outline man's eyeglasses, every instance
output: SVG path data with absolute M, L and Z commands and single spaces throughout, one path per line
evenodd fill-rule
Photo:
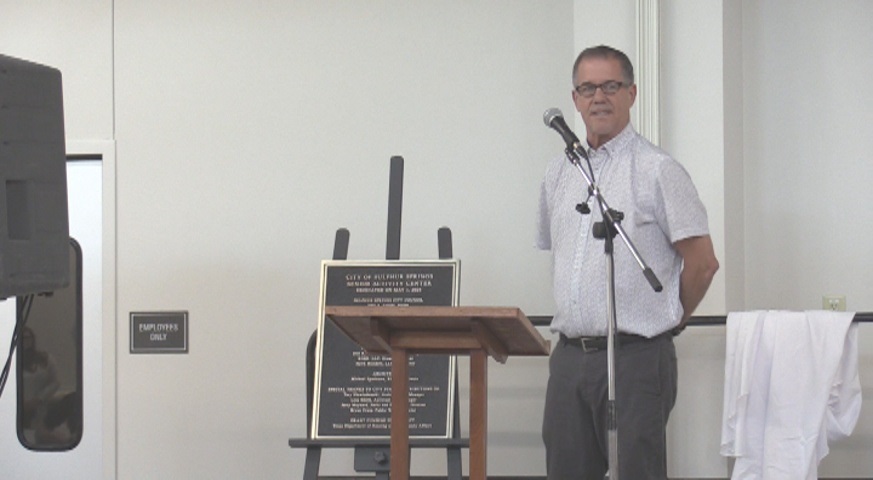
M 594 96 L 598 87 L 606 95 L 613 95 L 619 91 L 623 87 L 628 85 L 620 81 L 610 80 L 600 84 L 584 83 L 574 87 L 575 91 L 584 98 L 590 98 Z

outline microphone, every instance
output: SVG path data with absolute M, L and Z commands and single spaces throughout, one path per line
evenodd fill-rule
M 543 120 L 545 125 L 557 131 L 563 138 L 568 148 L 584 151 L 580 144 L 578 137 L 574 133 L 568 126 L 565 121 L 561 110 L 557 108 L 550 108 L 543 113 Z

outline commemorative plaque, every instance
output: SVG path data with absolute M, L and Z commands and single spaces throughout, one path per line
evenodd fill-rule
M 390 438 L 391 404 L 391 355 L 370 355 L 344 334 L 324 313 L 324 306 L 458 306 L 459 260 L 424 261 L 323 261 L 322 265 L 313 413 L 311 438 Z M 452 434 L 455 363 L 455 357 L 447 355 L 412 355 L 409 361 L 409 434 L 416 438 L 450 438 Z

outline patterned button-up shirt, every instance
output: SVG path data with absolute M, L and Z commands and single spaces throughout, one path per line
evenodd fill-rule
M 616 237 L 614 247 L 617 327 L 619 331 L 651 337 L 678 326 L 683 313 L 679 295 L 682 258 L 671 245 L 679 240 L 709 234 L 706 211 L 686 170 L 666 153 L 643 138 L 629 124 L 621 133 L 596 150 L 588 149 L 595 182 L 609 207 L 624 213 L 623 228 L 645 262 L 651 267 L 664 287 L 662 292 L 654 292 L 632 255 L 620 238 Z M 552 332 L 559 332 L 569 337 L 607 335 L 607 295 L 606 258 L 603 241 L 592 237 L 592 224 L 601 220 L 600 210 L 593 198 L 588 198 L 588 186 L 582 174 L 563 156 L 550 161 L 542 183 L 539 204 L 537 248 L 552 251 L 553 288 L 556 310 L 551 326 Z M 583 215 L 576 211 L 576 205 L 587 201 L 592 213 Z

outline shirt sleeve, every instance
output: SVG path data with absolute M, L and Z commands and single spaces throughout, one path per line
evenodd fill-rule
M 536 224 L 537 228 L 535 242 L 535 246 L 541 250 L 551 250 L 551 228 L 550 209 L 545 178 L 541 184 Z
M 709 234 L 707 214 L 703 204 L 689 174 L 680 164 L 672 158 L 662 163 L 658 176 L 657 193 L 661 201 L 656 203 L 661 206 L 658 215 L 658 222 L 672 244 L 684 239 Z

